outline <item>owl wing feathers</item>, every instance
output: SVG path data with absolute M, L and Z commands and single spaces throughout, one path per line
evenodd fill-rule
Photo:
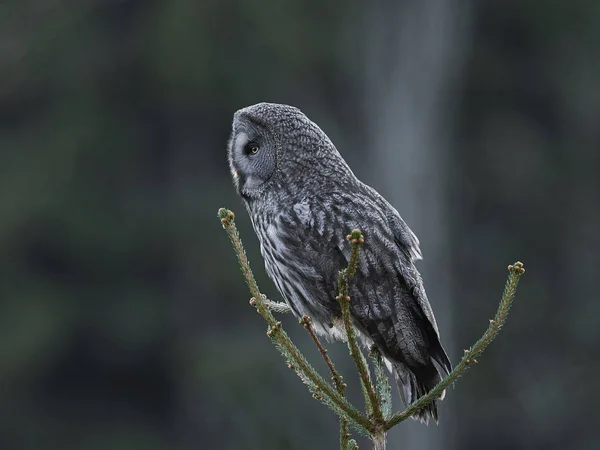
M 313 267 L 319 275 L 315 296 L 326 291 L 329 298 L 305 299 L 310 302 L 327 303 L 328 310 L 340 314 L 336 299 L 338 271 L 347 266 L 350 256 L 350 246 L 346 236 L 353 228 L 358 228 L 364 233 L 365 243 L 361 248 L 357 274 L 350 287 L 351 309 L 354 322 L 359 331 L 376 345 L 394 367 L 404 401 L 409 404 L 433 387 L 441 379 L 438 370 L 433 364 L 432 359 L 447 373 L 451 370 L 451 364 L 439 341 L 438 329 L 419 274 L 413 263 L 420 255 L 418 240 L 393 207 L 381 197 L 368 190 L 363 193 L 329 193 L 304 200 L 304 208 L 298 208 L 284 220 L 288 238 L 295 234 L 297 256 Z M 428 412 L 433 417 L 438 416 L 433 403 Z
M 247 206 L 255 230 L 259 238 L 267 272 L 296 315 L 309 314 L 318 333 L 334 338 L 339 338 L 334 322 L 341 312 L 336 300 L 338 271 L 347 266 L 351 251 L 346 235 L 355 227 L 363 232 L 366 242 L 361 248 L 358 270 L 350 285 L 351 309 L 354 324 L 366 343 L 374 342 L 390 363 L 404 398 L 408 404 L 432 388 L 439 379 L 441 372 L 450 370 L 450 363 L 439 341 L 438 329 L 419 274 L 413 262 L 421 258 L 418 240 L 394 208 L 373 189 L 360 182 L 354 175 L 327 135 L 298 109 L 284 105 L 261 103 L 236 112 L 232 126 L 232 140 L 228 152 L 230 167 L 239 192 Z M 435 402 L 415 415 L 425 422 L 428 417 L 437 418 Z M 247 154 L 246 147 L 251 138 L 259 143 L 262 151 Z
M 392 206 L 371 189 L 356 193 L 326 193 L 303 201 L 302 215 L 297 213 L 298 207 L 286 220 L 287 236 L 292 239 L 294 233 L 298 243 L 294 246 L 307 264 L 317 268 L 320 279 L 318 283 L 329 295 L 328 301 L 330 309 L 339 312 L 336 300 L 338 271 L 347 266 L 350 256 L 350 246 L 346 236 L 354 228 L 360 228 L 364 235 L 366 243 L 361 249 L 357 276 L 351 285 L 352 313 L 357 324 L 391 358 L 400 362 L 429 363 L 422 358 L 432 357 L 445 369 L 450 370 L 451 365 L 439 342 L 439 334 L 433 313 L 425 293 L 420 276 L 412 261 L 420 254 L 417 238 Z M 427 349 L 436 348 L 435 354 L 427 356 Z
M 383 197 L 373 188 L 361 182 L 361 187 L 365 190 L 369 197 L 373 199 L 384 212 L 387 218 L 391 230 L 395 238 L 400 250 L 404 252 L 411 260 L 421 260 L 422 258 L 419 241 L 417 237 L 403 220 L 396 209 Z

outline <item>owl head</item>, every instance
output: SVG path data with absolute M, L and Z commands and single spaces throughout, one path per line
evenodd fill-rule
M 260 103 L 238 110 L 234 115 L 228 149 L 228 159 L 235 186 L 241 196 L 246 199 L 256 198 L 269 189 L 288 188 L 293 187 L 302 190 L 302 183 L 312 181 L 318 183 L 327 179 L 327 167 L 331 167 L 332 161 L 341 160 L 343 167 L 347 166 L 328 137 L 321 129 L 296 107 L 287 105 L 268 103 Z

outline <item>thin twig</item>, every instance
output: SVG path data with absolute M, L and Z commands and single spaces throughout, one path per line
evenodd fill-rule
M 496 336 L 504 324 L 506 320 L 515 295 L 519 280 L 525 271 L 521 262 L 516 263 L 508 266 L 509 274 L 501 300 L 498 309 L 494 318 L 490 320 L 489 327 L 479 340 L 468 350 L 465 350 L 463 357 L 453 370 L 428 393 L 407 407 L 404 411 L 394 414 L 390 420 L 386 421 L 384 429 L 388 430 L 399 423 L 405 420 L 426 406 L 439 397 L 446 388 L 455 381 L 470 367 L 478 362 L 477 359 Z
M 270 300 L 263 294 L 263 300 L 265 304 L 268 308 L 270 310 L 277 313 L 290 313 L 291 309 L 287 304 L 283 302 L 279 302 Z
M 375 379 L 379 401 L 384 419 L 389 419 L 392 414 L 392 404 L 391 387 L 389 384 L 386 374 L 382 356 L 378 348 L 374 345 L 372 345 L 369 355 L 374 360 L 375 372 Z
M 327 351 L 318 338 L 312 325 L 312 321 L 310 317 L 305 314 L 300 320 L 300 322 L 305 328 L 317 347 L 329 369 L 334 383 L 338 392 L 341 396 L 345 396 L 345 390 L 346 386 L 341 375 L 337 371 L 332 361 L 329 357 Z M 344 418 L 340 418 L 340 448 L 345 450 L 348 446 L 349 438 L 348 422 Z
M 343 379 L 341 375 L 336 370 L 332 361 L 329 357 L 327 351 L 323 346 L 317 336 L 312 325 L 312 321 L 310 317 L 305 314 L 300 320 L 300 324 L 302 324 L 307 331 L 310 336 L 313 340 L 327 365 L 331 373 L 333 382 L 337 389 L 340 394 L 344 393 L 346 385 L 343 383 Z
M 219 218 L 231 241 L 238 258 L 242 272 L 253 297 L 252 303 L 269 326 L 267 334 L 277 347 L 291 360 L 290 365 L 296 372 L 301 379 L 308 381 L 309 387 L 313 386 L 313 396 L 321 400 L 328 406 L 344 416 L 358 431 L 370 433 L 372 426 L 371 422 L 365 417 L 320 376 L 316 371 L 306 360 L 302 354 L 293 343 L 278 321 L 274 317 L 265 303 L 252 272 L 234 221 L 234 213 L 222 207 L 218 213 Z
M 369 369 L 358 345 L 354 328 L 351 324 L 349 286 L 349 279 L 355 275 L 358 266 L 360 246 L 364 243 L 364 239 L 360 230 L 355 229 L 347 237 L 351 244 L 351 253 L 349 262 L 347 268 L 340 271 L 338 279 L 338 288 L 339 294 L 337 299 L 340 304 L 344 324 L 349 348 L 360 376 L 365 393 L 365 400 L 368 412 L 373 414 L 376 421 L 382 421 L 383 417 L 380 404 L 369 374 Z
M 341 449 L 346 450 L 357 450 L 359 447 L 355 440 L 354 439 L 350 439 L 346 444 L 346 446 L 345 447 L 341 447 Z

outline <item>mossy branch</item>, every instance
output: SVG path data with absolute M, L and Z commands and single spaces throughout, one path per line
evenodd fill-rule
M 468 368 L 477 363 L 477 359 L 497 335 L 506 320 L 515 295 L 519 280 L 525 270 L 520 262 L 508 266 L 509 274 L 498 309 L 487 330 L 477 342 L 465 352 L 464 356 L 452 371 L 429 392 L 410 405 L 402 412 L 391 415 L 391 389 L 384 371 L 382 356 L 376 348 L 372 346 L 370 355 L 374 361 L 376 387 L 371 380 L 368 365 L 359 347 L 351 319 L 349 289 L 350 280 L 357 270 L 359 258 L 359 248 L 365 242 L 360 230 L 353 230 L 348 237 L 351 243 L 351 253 L 348 267 L 340 271 L 338 279 L 338 300 L 341 306 L 343 325 L 345 329 L 349 348 L 360 376 L 366 405 L 367 416 L 363 415 L 360 411 L 348 402 L 345 396 L 345 385 L 340 374 L 336 370 L 325 349 L 316 336 L 310 319 L 306 316 L 300 320 L 315 343 L 331 372 L 334 386 L 327 382 L 308 362 L 283 329 L 281 323 L 276 320 L 271 311 L 280 312 L 290 312 L 287 304 L 271 301 L 261 294 L 253 275 L 234 221 L 234 213 L 222 207 L 218 213 L 220 219 L 231 240 L 243 273 L 252 295 L 251 303 L 268 324 L 267 335 L 287 360 L 288 364 L 308 387 L 313 396 L 333 410 L 340 419 L 340 450 L 358 449 L 357 443 L 349 438 L 348 425 L 372 439 L 375 449 L 385 449 L 386 431 L 410 417 L 440 397 L 443 391 L 460 377 Z

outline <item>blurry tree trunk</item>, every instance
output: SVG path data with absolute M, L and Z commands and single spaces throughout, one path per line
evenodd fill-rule
M 371 182 L 397 209 L 420 239 L 425 261 L 418 264 L 423 274 L 428 295 L 434 308 L 445 348 L 455 363 L 459 356 L 452 340 L 450 276 L 451 265 L 448 242 L 447 187 L 446 176 L 450 155 L 451 105 L 453 101 L 453 85 L 462 66 L 470 14 L 470 2 L 458 0 L 434 0 L 427 2 L 370 2 L 365 15 L 365 109 L 367 125 L 367 148 L 372 171 Z M 453 448 L 455 443 L 448 441 L 453 419 L 447 408 L 441 414 L 439 427 L 425 427 L 413 421 L 400 428 L 401 442 L 394 442 L 394 433 L 390 434 L 390 447 L 412 449 Z

